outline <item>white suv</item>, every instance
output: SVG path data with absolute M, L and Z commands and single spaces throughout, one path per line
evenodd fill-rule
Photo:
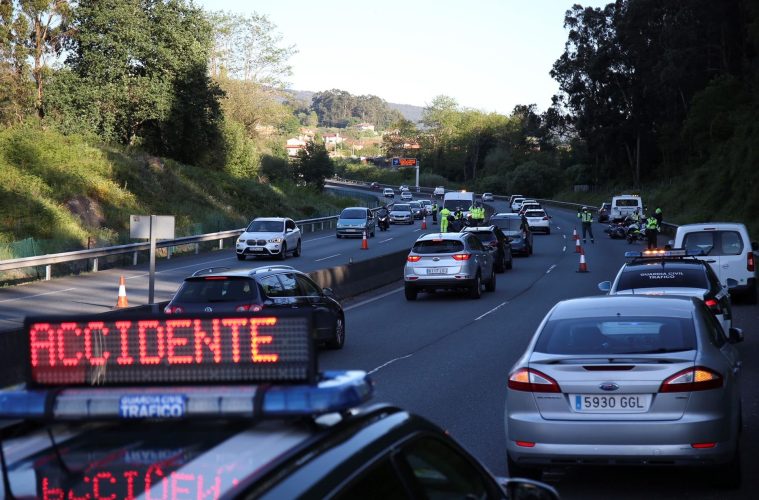
M 288 252 L 292 252 L 294 258 L 301 255 L 301 232 L 294 221 L 290 218 L 272 217 L 260 217 L 254 219 L 236 241 L 236 252 L 238 260 L 244 260 L 249 256 L 276 256 L 284 260 Z
M 435 195 L 433 196 L 442 196 L 445 194 L 445 190 L 444 186 L 437 186 L 434 190 L 433 194 Z
M 384 188 L 383 192 L 383 196 L 385 197 L 394 198 L 394 190 L 391 188 Z
M 673 248 L 702 249 L 705 255 L 703 259 L 710 263 L 713 270 L 723 285 L 729 288 L 731 295 L 742 295 L 748 303 L 755 304 L 757 299 L 756 259 L 754 253 L 759 247 L 756 242 L 751 242 L 745 224 L 720 222 L 721 223 L 701 223 L 682 225 L 677 228 Z

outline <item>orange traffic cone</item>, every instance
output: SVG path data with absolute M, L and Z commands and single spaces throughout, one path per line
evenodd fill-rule
M 575 253 L 581 253 L 582 251 L 580 240 L 581 239 L 577 239 L 576 242 Z
M 126 295 L 125 284 L 125 280 L 123 274 L 120 278 L 117 302 L 115 308 L 124 308 L 128 307 L 128 300 Z
M 422 230 L 426 230 L 427 228 L 426 220 L 426 216 L 424 216 L 422 217 L 421 228 Z
M 573 232 L 573 234 L 572 239 L 577 240 L 579 240 L 579 236 L 577 232 L 576 226 L 575 225 Z
M 365 230 L 363 233 L 363 235 L 361 249 L 364 250 L 368 249 L 367 231 Z
M 584 250 L 583 251 L 581 247 L 580 257 L 579 268 L 577 272 L 581 273 L 585 273 L 588 272 L 588 268 L 586 262 Z

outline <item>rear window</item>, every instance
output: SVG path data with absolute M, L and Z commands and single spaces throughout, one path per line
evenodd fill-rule
M 284 221 L 271 221 L 253 220 L 249 225 L 246 230 L 248 232 L 283 232 L 284 228 Z
M 707 255 L 713 256 L 732 255 L 740 255 L 743 251 L 743 242 L 740 233 L 733 231 L 700 231 L 698 232 L 690 232 L 686 234 L 683 240 L 682 247 L 689 249 L 701 249 Z
M 614 201 L 615 205 L 619 207 L 638 207 L 639 205 L 639 200 L 637 199 L 619 199 Z
M 529 211 L 526 211 L 525 214 L 526 217 L 543 217 L 545 216 L 545 212 L 541 210 L 533 210 Z
M 485 243 L 489 243 L 493 241 L 497 240 L 497 238 L 495 234 L 491 231 L 481 231 L 477 232 L 472 232 L 481 242 Z
M 497 226 L 506 234 L 511 233 L 520 232 L 521 230 L 522 223 L 521 219 L 513 218 L 509 218 L 507 219 L 491 219 L 490 223 Z
M 619 317 L 581 318 L 549 321 L 541 332 L 534 349 L 537 352 L 556 355 L 611 354 L 618 355 L 660 353 L 694 350 L 696 346 L 695 332 L 692 319 L 681 318 Z
M 258 296 L 257 288 L 254 281 L 248 278 L 242 278 L 232 277 L 219 279 L 215 277 L 209 278 L 202 278 L 186 280 L 178 292 L 174 300 L 177 302 L 189 304 L 194 303 L 231 302 L 240 302 L 256 300 Z
M 345 209 L 341 214 L 340 219 L 363 219 L 367 218 L 366 211 L 361 209 Z
M 700 268 L 680 269 L 670 269 L 660 266 L 650 266 L 650 268 L 640 268 L 627 270 L 623 272 L 620 278 L 617 290 L 625 290 L 643 288 L 687 287 L 709 289 L 709 285 L 705 270 Z
M 460 252 L 464 250 L 464 246 L 462 242 L 458 240 L 425 240 L 416 242 L 412 250 L 414 252 L 418 254 L 450 253 Z

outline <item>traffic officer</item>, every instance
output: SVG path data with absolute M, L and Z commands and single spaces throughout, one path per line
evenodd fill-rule
M 657 219 L 657 230 L 660 231 L 661 226 L 663 218 L 662 208 L 656 208 L 654 217 Z
M 647 239 L 647 249 L 655 249 L 657 246 L 657 237 L 659 230 L 659 224 L 657 219 L 655 215 L 652 215 L 646 218 L 645 234 Z
M 450 210 L 448 208 L 444 207 L 440 211 L 441 220 L 440 218 L 441 229 L 441 232 L 447 232 L 448 230 L 448 222 L 449 222 L 448 218 L 451 214 Z
M 476 208 L 477 212 L 475 213 L 477 214 L 475 218 L 475 224 L 479 226 L 484 224 L 485 214 L 485 209 L 482 205 L 478 205 Z
M 437 219 L 438 207 L 437 202 L 433 200 L 431 207 L 432 214 L 433 224 L 437 224 Z
M 587 206 L 583 206 L 580 212 L 578 212 L 577 217 L 581 220 L 582 224 L 582 233 L 583 243 L 586 243 L 586 234 L 590 234 L 591 242 L 594 243 L 594 236 L 592 230 L 592 214 L 589 210 Z

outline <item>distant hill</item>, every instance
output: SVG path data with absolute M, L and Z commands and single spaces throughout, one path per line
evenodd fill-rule
M 392 109 L 398 110 L 402 114 L 404 118 L 413 122 L 418 123 L 422 117 L 423 107 L 407 104 L 392 103 L 388 102 L 388 106 Z M 310 104 L 313 96 L 316 93 L 312 91 L 290 90 L 296 99 Z

